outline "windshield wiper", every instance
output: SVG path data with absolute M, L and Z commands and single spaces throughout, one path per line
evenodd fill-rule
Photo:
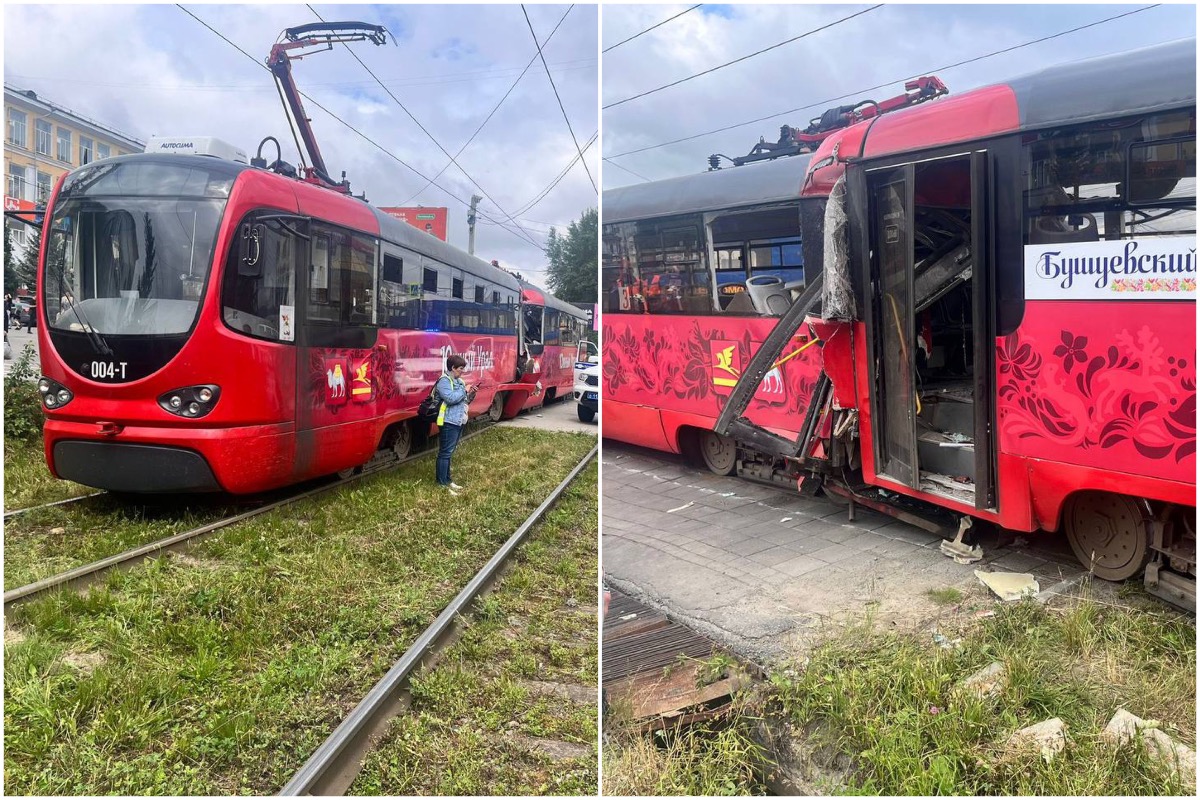
M 111 357 L 115 355 L 113 351 L 102 336 L 98 333 L 87 319 L 81 306 L 75 302 L 73 293 L 67 285 L 62 265 L 62 259 L 55 259 L 55 264 L 61 288 L 66 288 L 62 295 L 74 314 L 93 349 L 99 355 Z M 54 246 L 53 240 L 48 247 L 47 258 L 53 258 L 53 254 L 49 252 L 49 248 Z

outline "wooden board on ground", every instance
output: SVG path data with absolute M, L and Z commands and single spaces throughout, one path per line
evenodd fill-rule
M 699 674 L 706 660 L 721 650 L 715 643 L 627 596 L 614 592 L 603 628 L 603 684 L 610 704 L 628 705 L 633 723 L 642 730 L 654 730 L 673 724 L 685 724 L 718 716 L 728 707 L 741 682 L 735 674 L 702 686 Z

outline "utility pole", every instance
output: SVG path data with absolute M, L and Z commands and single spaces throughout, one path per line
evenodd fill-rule
M 475 250 L 475 237 L 476 209 L 477 205 L 483 198 L 477 194 L 472 196 L 467 219 L 469 228 L 469 232 L 468 253 L 473 255 Z

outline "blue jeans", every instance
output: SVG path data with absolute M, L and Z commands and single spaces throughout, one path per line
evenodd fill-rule
M 436 474 L 437 484 L 445 486 L 452 482 L 450 471 L 451 457 L 457 446 L 462 432 L 462 425 L 445 424 L 441 427 L 439 435 L 439 449 L 436 464 Z

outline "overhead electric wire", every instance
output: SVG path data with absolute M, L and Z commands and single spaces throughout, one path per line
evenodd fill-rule
M 680 84 L 765 53 L 777 48 L 804 38 L 880 8 L 884 4 L 878 4 L 809 31 L 805 33 L 755 52 L 681 79 L 601 107 L 602 111 L 655 93 Z
M 622 157 L 701 138 L 777 118 L 813 108 L 826 106 L 839 100 L 861 96 L 866 93 L 902 82 L 906 82 L 916 77 L 945 71 L 1053 39 L 1161 6 L 1163 4 L 1154 4 L 1074 28 L 953 64 L 923 71 L 900 81 L 889 81 L 875 86 L 857 90 L 825 100 L 716 129 L 604 157 L 607 160 Z
M 506 216 L 528 241 L 535 247 L 539 246 L 531 234 L 527 231 L 510 215 L 499 204 L 466 170 L 440 143 L 391 91 L 386 87 L 346 42 L 341 42 L 346 50 L 396 103 L 417 126 L 454 165 L 472 185 L 480 191 L 502 214 Z M 305 4 L 309 9 L 323 24 L 327 21 L 309 4 Z
M 631 174 L 645 182 L 652 182 L 652 180 L 636 172 L 613 161 L 609 158 L 603 158 L 602 160 L 610 164 L 615 167 Z
M 508 90 L 470 137 L 459 149 L 455 155 L 456 159 L 470 144 L 501 106 L 523 78 L 528 70 L 537 58 L 536 53 L 530 60 Z M 547 44 L 575 5 L 570 5 L 546 40 Z M 407 206 L 432 184 L 428 183 L 406 200 L 402 205 Z M 434 176 L 435 181 L 451 164 L 447 164 Z
M 70 82 L 75 84 L 119 88 L 132 88 L 181 91 L 249 91 L 253 92 L 270 91 L 262 85 L 241 84 L 213 84 L 186 86 L 152 85 L 137 83 L 84 80 L 76 77 L 42 76 L 9 73 L 6 78 L 37 81 Z M 522 69 L 517 67 L 407 77 L 382 80 L 386 85 L 411 87 L 444 85 L 458 83 L 505 79 Z M 576 70 L 593 69 L 598 59 L 592 58 L 556 62 L 551 68 L 561 73 Z M 352 88 L 373 84 L 368 80 L 357 81 L 305 82 L 310 87 Z
M 697 4 L 662 21 L 601 51 L 606 53 L 663 25 L 700 7 L 703 4 Z
M 542 190 L 530 201 L 523 206 L 515 213 L 519 215 L 526 213 L 534 207 L 552 191 L 559 182 L 564 179 L 576 162 L 582 158 L 582 154 L 574 156 L 568 164 L 546 188 Z M 595 143 L 598 138 L 598 130 L 586 141 L 583 147 L 583 151 L 587 151 Z
M 583 152 L 578 143 L 551 74 L 545 60 L 541 45 L 538 41 L 524 4 L 522 4 L 521 8 L 532 37 L 538 50 L 538 56 L 542 62 L 553 91 L 573 141 L 576 147 L 581 162 L 596 193 L 598 194 L 598 188 L 583 157 Z
M 406 162 L 336 115 L 310 96 L 301 91 L 297 90 L 300 95 L 328 115 L 391 158 L 424 180 L 429 180 L 426 176 L 414 167 Z M 175 5 L 201 24 L 252 61 L 261 68 L 270 72 L 269 68 L 201 19 L 179 4 Z M 439 184 L 435 183 L 433 185 L 445 192 L 449 196 L 468 208 L 471 204 Z M 518 234 L 501 222 L 492 220 L 504 231 L 525 241 L 529 241 L 528 237 Z M 491 219 L 480 210 L 479 215 Z M 534 245 L 540 249 L 543 247 L 535 242 Z

